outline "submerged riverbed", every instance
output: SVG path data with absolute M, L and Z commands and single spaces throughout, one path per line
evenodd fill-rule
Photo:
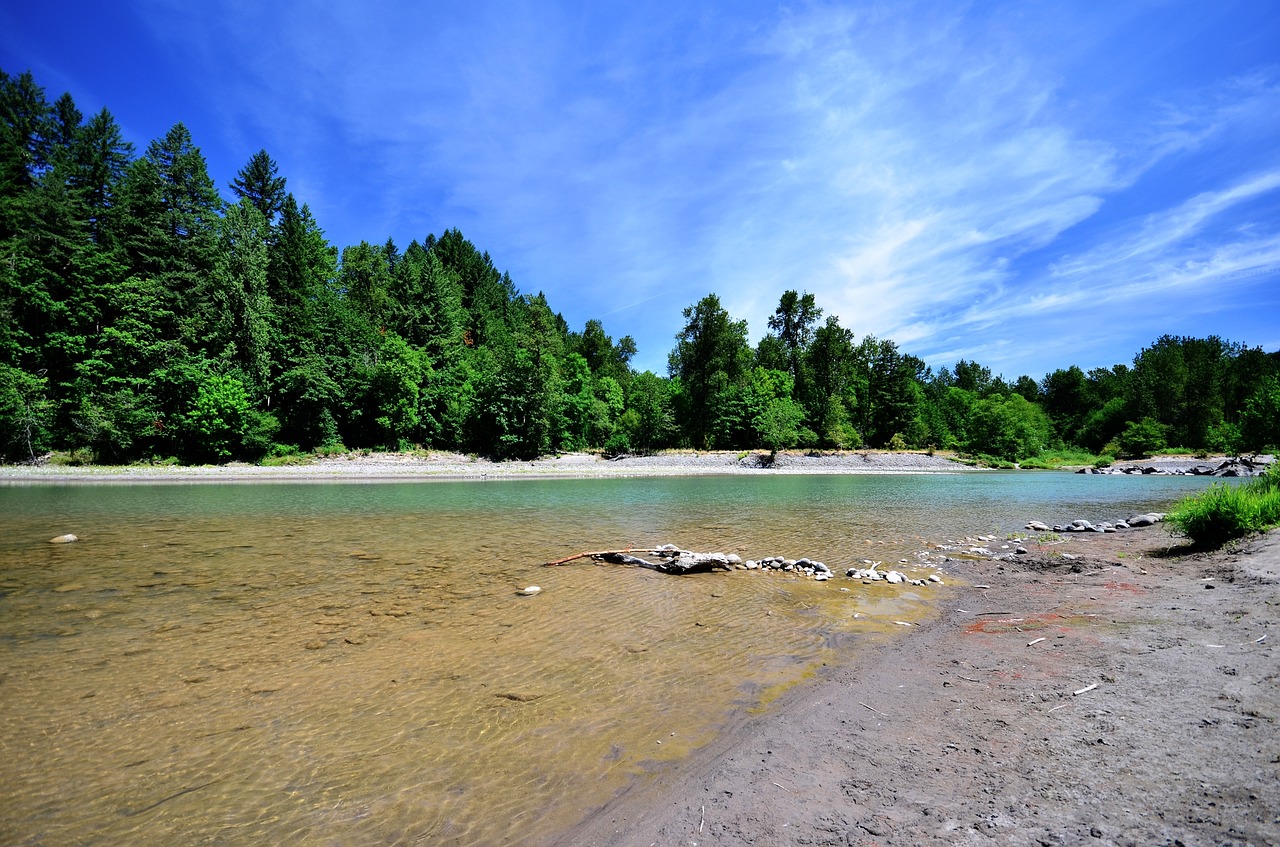
M 547 569 L 539 563 L 584 550 L 673 543 L 693 549 L 822 559 L 838 573 L 865 558 L 892 563 L 957 532 L 1005 534 L 1032 520 L 1108 520 L 1165 506 L 1207 483 L 1198 478 L 966 473 L 961 475 L 722 477 L 440 483 L 27 485 L 0 486 L 0 747 L 0 833 L 14 843 L 516 844 L 546 840 L 660 761 L 677 758 L 709 740 L 734 710 L 754 708 L 837 654 L 928 617 L 944 590 L 744 572 L 676 578 L 639 569 L 583 562 Z M 49 537 L 78 534 L 78 544 L 52 545 Z M 531 598 L 515 592 L 532 583 L 544 590 Z

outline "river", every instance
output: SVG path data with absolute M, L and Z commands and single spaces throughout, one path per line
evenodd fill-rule
M 706 743 L 735 711 L 757 709 L 836 655 L 930 617 L 946 588 L 864 586 L 840 575 L 863 558 L 895 564 L 933 542 L 969 532 L 1005 536 L 1029 521 L 1106 520 L 1166 506 L 1206 483 L 1192 477 L 1127 477 L 1025 472 L 874 476 L 789 476 L 401 483 L 11 484 L 0 489 L 0 841 L 12 844 L 381 844 L 490 845 L 544 842 L 636 779 Z M 669 543 L 691 549 L 821 559 L 839 575 L 828 583 L 746 571 L 679 577 L 587 560 L 548 569 L 540 563 L 581 551 Z M 81 537 L 76 544 L 49 544 L 64 532 Z M 529 584 L 543 588 L 535 597 L 516 593 Z

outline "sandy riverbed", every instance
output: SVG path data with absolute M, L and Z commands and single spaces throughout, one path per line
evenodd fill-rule
M 963 560 L 947 565 L 959 584 L 947 586 L 939 619 L 831 667 L 757 715 L 738 715 L 712 745 L 641 780 L 602 808 L 582 808 L 582 822 L 552 843 L 567 845 L 677 845 L 1280 844 L 1280 661 L 1280 532 L 1223 552 L 1204 554 L 1186 550 L 1161 526 L 1106 535 L 1084 534 L 1036 545 L 1015 561 Z M 554 478 L 749 473 L 880 473 L 967 472 L 968 468 L 939 455 L 861 452 L 822 457 L 784 455 L 773 470 L 761 471 L 754 454 L 678 452 L 613 462 L 582 454 L 503 465 L 442 453 L 427 458 L 377 454 L 292 467 L 128 468 L 4 467 L 0 481 L 169 481 Z M 1035 515 L 1048 523 L 1069 521 L 1074 515 Z

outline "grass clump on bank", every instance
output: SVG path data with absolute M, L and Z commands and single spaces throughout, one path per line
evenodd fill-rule
M 1063 448 L 1055 450 L 1046 450 L 1034 456 L 1023 458 L 1019 463 L 1020 467 L 1027 469 L 1057 469 L 1065 467 L 1102 466 L 1099 462 L 1105 461 L 1108 466 L 1115 459 L 1110 456 L 1099 456 L 1084 450 L 1069 448 Z
M 1184 499 L 1166 518 L 1176 530 L 1200 546 L 1215 547 L 1255 532 L 1260 532 L 1280 526 L 1280 463 L 1274 463 L 1265 474 L 1242 485 L 1234 486 L 1221 483 L 1198 495 Z

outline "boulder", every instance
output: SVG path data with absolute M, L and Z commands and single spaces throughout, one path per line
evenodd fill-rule
M 76 542 L 79 540 L 77 536 L 73 534 L 66 534 L 50 539 L 50 543 L 60 544 Z

